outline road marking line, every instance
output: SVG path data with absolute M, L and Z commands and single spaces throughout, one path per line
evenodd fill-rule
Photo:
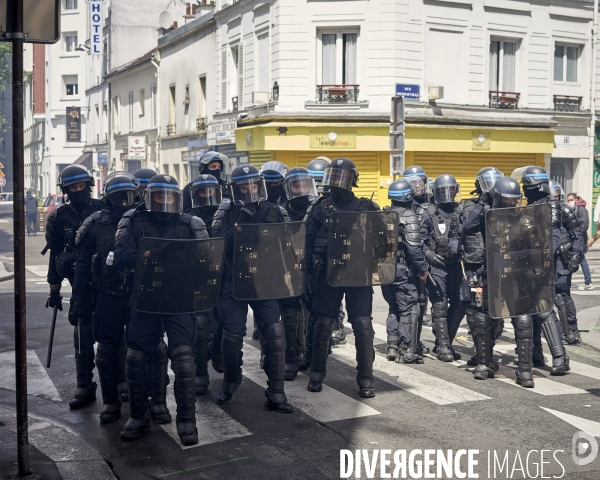
M 600 437 L 600 423 L 590 420 L 547 408 L 539 406 L 540 408 L 570 424 L 577 428 L 577 429 L 585 432 L 592 436 L 596 437 Z
M 195 445 L 185 446 L 181 444 L 179 436 L 177 432 L 175 419 L 177 408 L 176 401 L 174 395 L 174 389 L 167 387 L 167 405 L 173 417 L 173 421 L 169 424 L 160 425 L 163 430 L 176 441 L 177 444 L 183 449 L 187 449 L 220 442 L 251 435 L 253 435 L 248 429 L 238 422 L 225 412 L 212 401 L 207 398 L 196 397 L 196 421 L 199 434 L 199 443 Z M 170 384 L 174 386 L 174 375 L 170 371 Z
M 380 354 L 376 354 L 374 365 L 374 375 L 379 379 L 439 405 L 444 405 L 492 399 L 487 396 L 434 376 L 408 366 L 389 361 Z M 337 345 L 333 350 L 333 357 L 352 367 L 356 366 L 355 354 L 356 355 L 354 344 Z
M 27 383 L 28 395 L 46 398 L 53 401 L 62 401 L 56 388 L 42 364 L 35 350 L 27 350 Z M 0 353 L 0 385 L 4 388 L 9 390 L 16 391 L 16 387 L 14 374 L 15 370 L 15 351 L 9 351 Z
M 292 382 L 285 382 L 285 392 L 289 403 L 311 417 L 320 422 L 326 423 L 340 420 L 344 420 L 380 414 L 380 412 L 367 405 L 348 396 L 324 384 L 322 392 L 317 393 L 307 392 L 308 379 L 306 375 L 301 374 Z M 266 387 L 267 376 L 260 367 L 260 350 L 245 342 L 244 347 L 244 361 L 243 372 L 244 376 L 261 386 Z
M 29 265 L 25 267 L 25 268 L 34 274 L 42 277 L 47 275 L 48 271 L 48 265 Z
M 509 384 L 510 384 L 527 391 L 545 396 L 580 394 L 590 393 L 585 390 L 545 378 L 540 378 L 534 377 L 535 387 L 533 388 L 524 388 L 517 384 L 516 381 L 510 378 L 496 378 L 496 380 Z

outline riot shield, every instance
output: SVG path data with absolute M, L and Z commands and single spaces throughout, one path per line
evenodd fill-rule
M 234 240 L 233 271 L 233 297 L 239 300 L 264 300 L 288 298 L 302 295 L 304 287 L 304 269 L 306 234 L 304 222 L 292 222 L 290 223 L 264 224 L 244 224 L 236 226 Z
M 359 212 L 345 212 L 337 211 L 331 214 L 328 232 L 328 249 L 327 280 L 331 286 L 347 287 L 391 284 L 395 281 L 396 272 L 399 222 L 397 212 L 393 211 Z
M 554 291 L 551 210 L 548 204 L 513 208 L 489 210 L 485 216 L 487 275 L 487 289 L 489 313 L 492 318 L 503 318 L 547 312 L 551 310 L 554 302 Z
M 135 271 L 132 301 L 132 305 L 135 310 L 148 313 L 167 314 L 190 313 L 210 310 L 216 306 L 221 280 L 223 259 L 226 241 L 221 238 L 201 240 L 181 240 L 152 238 L 148 237 L 140 240 L 138 248 L 138 257 Z

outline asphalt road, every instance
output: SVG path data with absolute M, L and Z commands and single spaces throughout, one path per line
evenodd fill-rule
M 388 473 L 394 473 L 394 452 L 405 450 L 407 456 L 416 450 L 478 450 L 470 453 L 478 463 L 470 465 L 479 478 L 537 478 L 543 463 L 543 477 L 583 479 L 600 479 L 600 458 L 586 465 L 575 465 L 572 455 L 572 437 L 582 430 L 600 438 L 600 351 L 592 346 L 567 347 L 573 372 L 564 377 L 551 377 L 547 368 L 535 368 L 536 389 L 524 389 L 514 384 L 514 342 L 512 328 L 506 329 L 495 350 L 501 364 L 497 378 L 476 382 L 464 363 L 474 351 L 464 323 L 455 346 L 464 358 L 448 365 L 429 357 L 423 365 L 399 365 L 385 360 L 385 318 L 388 310 L 377 288 L 375 300 L 376 359 L 375 368 L 377 396 L 372 399 L 359 399 L 355 378 L 353 336 L 348 328 L 348 345 L 335 347 L 328 363 L 328 372 L 323 393 L 313 394 L 306 391 L 307 377 L 301 373 L 294 382 L 285 383 L 289 401 L 297 410 L 290 416 L 264 410 L 266 377 L 258 366 L 258 343 L 247 337 L 244 349 L 244 379 L 230 404 L 222 407 L 215 403 L 222 375 L 211 370 L 209 394 L 196 400 L 200 445 L 183 449 L 172 427 L 153 425 L 150 432 L 134 443 L 123 443 L 118 435 L 127 417 L 127 405 L 122 418 L 114 424 L 101 426 L 98 421 L 101 402 L 79 411 L 70 411 L 67 404 L 75 388 L 72 327 L 68 325 L 65 311 L 59 314 L 51 369 L 44 368 L 51 312 L 44 308 L 48 288 L 45 279 L 45 260 L 39 253 L 45 244 L 42 236 L 27 238 L 27 330 L 29 378 L 29 409 L 41 430 L 45 422 L 62 427 L 45 440 L 51 444 L 55 435 L 61 451 L 68 450 L 71 464 L 79 463 L 77 441 L 89 448 L 121 479 L 155 478 L 218 479 L 303 479 L 340 478 L 340 450 L 367 450 L 371 456 L 375 451 L 390 450 Z M 0 283 L 0 422 L 14 410 L 14 344 L 13 285 L 11 280 Z M 600 303 L 596 291 L 573 295 L 581 316 L 598 320 Z M 11 223 L 0 223 L 0 260 L 10 267 L 12 246 Z M 362 462 L 360 478 L 385 478 L 378 463 L 373 476 L 368 476 Z M 600 252 L 589 253 L 593 270 L 600 267 Z M 456 474 L 437 473 L 438 461 L 431 478 L 459 478 Z M 424 329 L 423 342 L 431 348 L 433 338 L 430 329 Z M 94 467 L 86 478 L 110 478 Z M 0 428 L 0 455 L 8 447 Z M 588 444 L 587 453 L 593 448 L 594 439 L 579 443 Z M 65 300 L 70 296 L 69 286 L 62 287 Z M 461 469 L 466 472 L 466 455 L 461 458 Z M 60 437 L 68 431 L 71 440 Z M 61 470 L 63 478 L 71 478 Z

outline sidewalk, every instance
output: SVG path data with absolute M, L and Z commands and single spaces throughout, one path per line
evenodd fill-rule
M 30 414 L 29 419 L 30 466 L 33 475 L 24 478 L 36 478 L 64 480 L 116 480 L 116 477 L 101 455 L 80 437 L 66 428 L 49 422 L 43 419 L 35 417 Z M 19 478 L 17 474 L 17 456 L 16 411 L 0 407 L 0 478 Z

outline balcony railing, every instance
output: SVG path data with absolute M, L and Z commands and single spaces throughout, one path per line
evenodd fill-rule
M 489 91 L 489 108 L 512 109 L 518 109 L 519 107 L 520 92 L 491 91 Z
M 555 111 L 568 112 L 580 112 L 581 110 L 582 96 L 557 95 L 553 95 L 554 109 Z
M 198 117 L 196 121 L 196 127 L 198 131 L 202 131 L 206 129 L 207 125 L 207 117 Z
M 323 84 L 316 86 L 316 102 L 321 104 L 330 103 L 358 103 L 359 85 L 355 84 Z
M 176 134 L 176 126 L 175 124 L 171 124 L 166 126 L 167 136 L 171 136 Z

